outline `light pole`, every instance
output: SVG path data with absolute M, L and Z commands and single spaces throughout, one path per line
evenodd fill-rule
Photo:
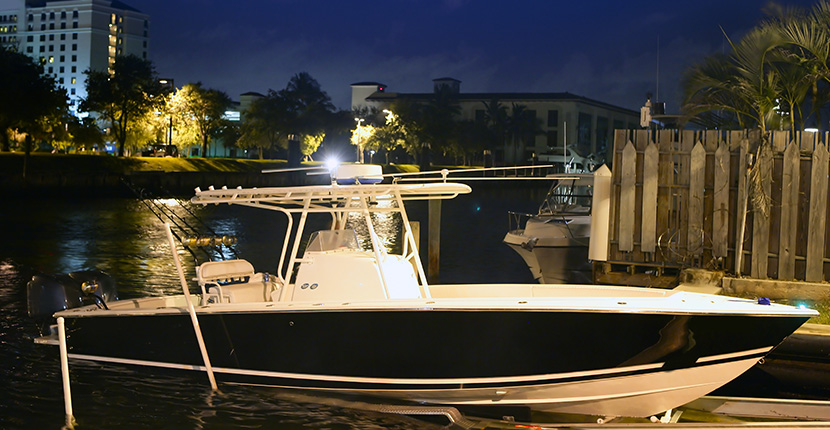
M 361 137 L 362 139 L 362 131 L 361 126 L 365 119 L 359 118 L 354 118 L 357 123 L 357 127 L 355 133 L 356 133 L 357 153 L 357 160 L 359 163 L 363 163 L 363 155 Z
M 167 147 L 164 152 L 167 153 L 167 151 L 171 151 L 172 143 L 173 121 L 173 116 L 168 105 L 168 111 L 169 119 L 168 124 L 167 142 Z M 165 88 L 169 90 L 171 94 L 175 90 L 174 81 L 173 79 L 159 79 L 159 83 Z

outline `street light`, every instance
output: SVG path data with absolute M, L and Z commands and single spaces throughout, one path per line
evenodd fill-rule
M 169 118 L 167 138 L 167 142 L 168 148 L 166 148 L 165 152 L 171 149 L 172 143 L 173 122 L 173 118 L 172 113 L 169 113 Z M 159 79 L 159 84 L 161 84 L 164 88 L 169 89 L 171 93 L 175 90 L 174 81 L 173 79 Z
M 364 121 L 364 118 L 354 118 L 357 123 L 356 133 L 357 151 L 357 160 L 359 163 L 363 163 L 363 154 L 362 150 L 361 141 L 362 133 L 361 126 Z

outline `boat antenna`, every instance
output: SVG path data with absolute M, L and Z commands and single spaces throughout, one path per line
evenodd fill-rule
M 660 38 L 658 34 L 657 39 L 657 44 L 656 67 L 656 89 L 655 102 L 660 102 L 659 93 L 659 86 L 660 52 Z

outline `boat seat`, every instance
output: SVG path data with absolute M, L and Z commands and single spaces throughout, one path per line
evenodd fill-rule
M 247 282 L 255 272 L 253 267 L 250 262 L 242 259 L 208 262 L 201 264 L 197 273 L 197 279 L 200 285 L 204 285 L 208 283 L 216 283 L 222 285 Z
M 261 302 L 270 300 L 270 293 L 274 287 L 267 276 L 257 275 L 251 263 L 242 259 L 208 262 L 201 264 L 197 273 L 197 279 L 206 302 L 226 303 Z

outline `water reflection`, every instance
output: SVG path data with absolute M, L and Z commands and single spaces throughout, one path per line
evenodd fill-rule
M 402 254 L 402 218 L 399 213 L 387 212 L 372 212 L 370 215 L 374 231 L 379 241 L 380 245 L 390 253 L 395 254 Z M 347 219 L 346 227 L 354 229 L 361 243 L 361 247 L 366 250 L 371 250 L 371 241 L 364 213 L 359 211 L 350 213 Z M 397 208 L 397 202 L 389 199 L 375 201 L 377 208 Z
M 0 249 L 0 388 L 5 396 L 0 405 L 0 428 L 58 428 L 64 421 L 57 349 L 32 344 L 38 327 L 26 317 L 25 283 L 36 273 L 58 274 L 87 269 L 103 270 L 115 278 L 121 298 L 180 293 L 180 286 L 162 223 L 148 206 L 134 199 L 50 200 L 30 199 L 8 203 L 15 209 L 0 211 L 0 231 L 4 240 Z M 222 386 L 222 393 L 211 393 L 201 374 L 179 379 L 167 374 L 149 375 L 142 369 L 72 363 L 73 396 L 80 428 L 195 428 L 252 427 L 307 428 L 424 428 L 426 424 L 403 418 L 317 405 L 276 396 L 272 391 L 245 387 Z M 538 200 L 514 189 L 498 193 L 478 192 L 444 203 L 441 276 L 443 282 L 512 282 L 530 280 L 529 273 L 520 258 L 500 242 L 507 227 L 506 210 L 522 210 L 522 200 L 531 210 Z M 190 207 L 188 201 L 168 200 L 155 202 L 195 227 L 201 219 L 218 235 L 236 235 L 236 252 L 260 270 L 275 273 L 286 225 L 285 217 L 275 212 L 240 206 Z M 383 245 L 400 248 L 400 215 L 374 214 L 373 218 Z M 426 224 L 426 204 L 407 202 L 410 219 Z M 196 259 L 182 248 L 177 249 L 188 279 L 195 275 Z M 329 226 L 322 219 L 307 226 L 307 233 Z

